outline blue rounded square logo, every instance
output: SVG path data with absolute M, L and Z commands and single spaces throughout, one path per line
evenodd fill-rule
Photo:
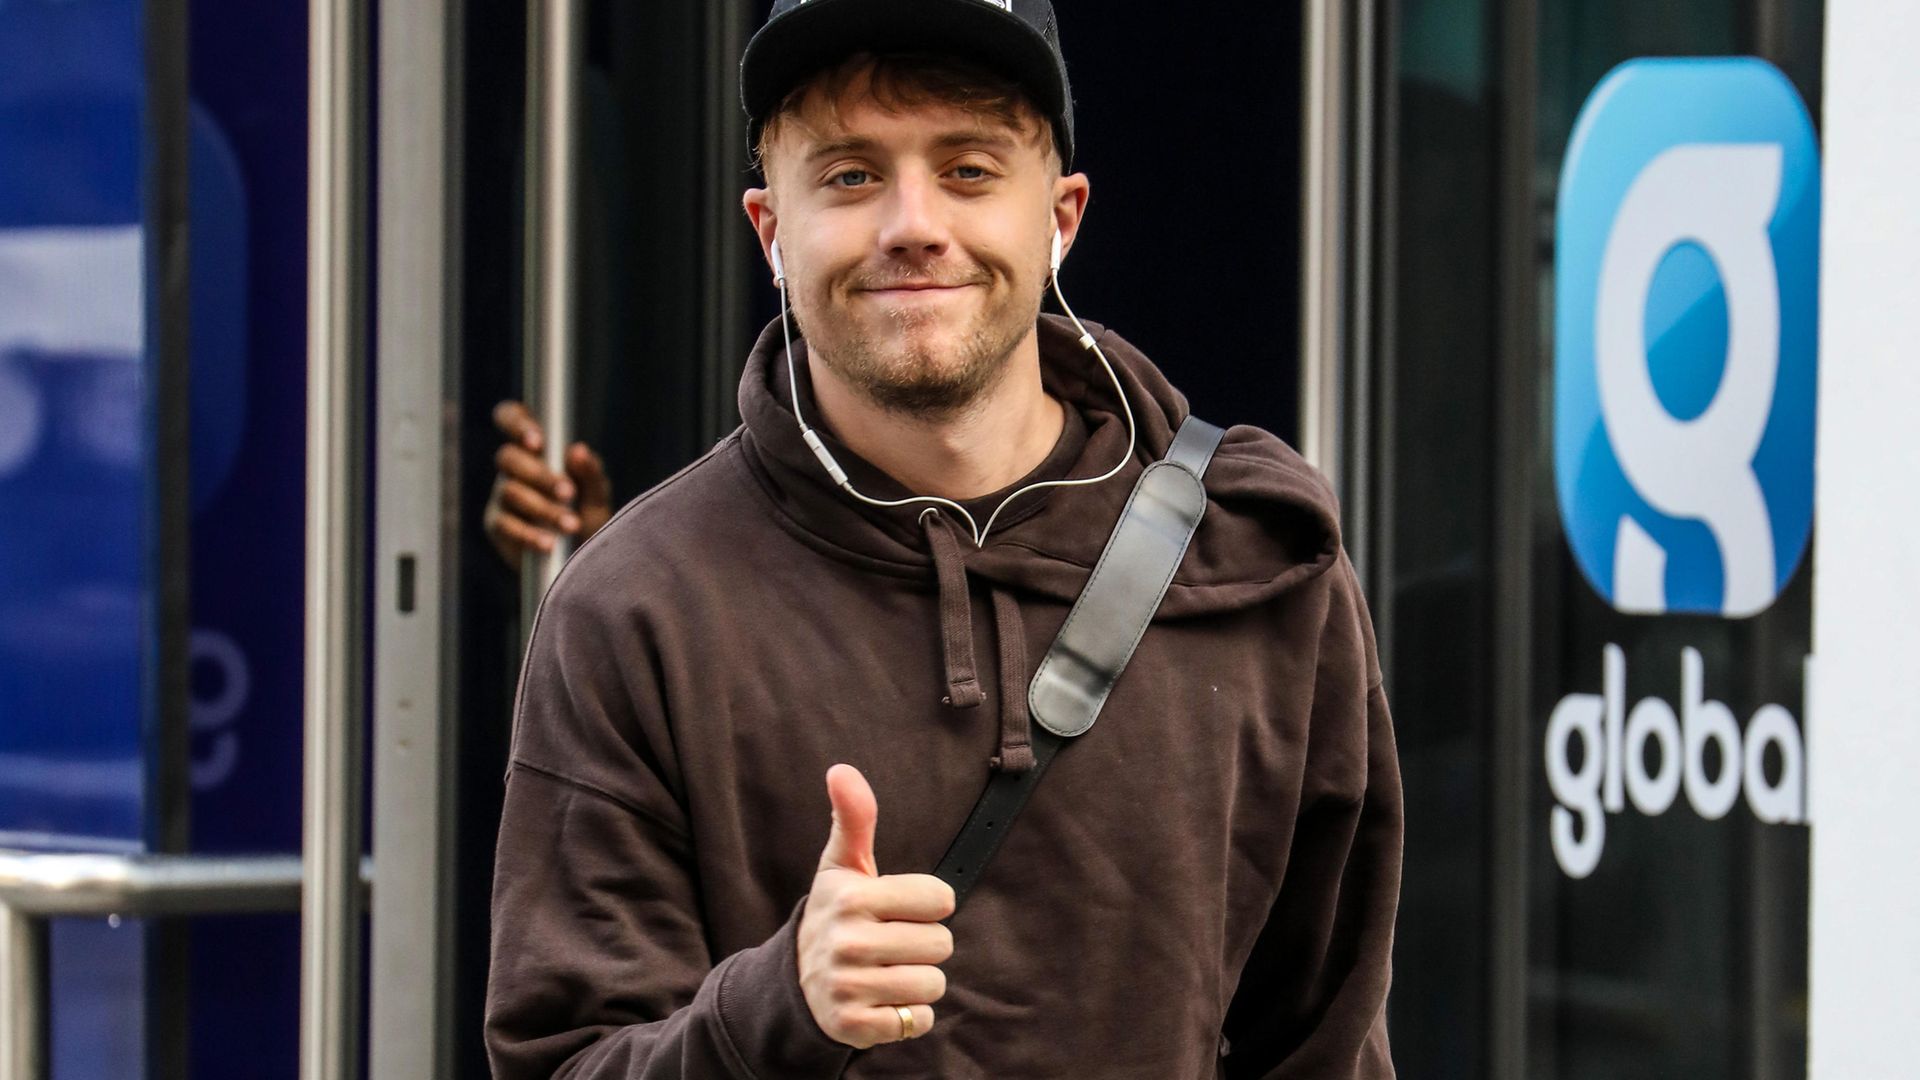
M 1809 113 L 1785 75 L 1757 58 L 1635 59 L 1608 73 L 1582 107 L 1563 166 L 1556 220 L 1554 472 L 1561 516 L 1576 562 L 1592 586 L 1619 611 L 1641 614 L 1683 612 L 1745 617 L 1770 607 L 1805 555 L 1813 519 L 1820 183 L 1818 151 Z

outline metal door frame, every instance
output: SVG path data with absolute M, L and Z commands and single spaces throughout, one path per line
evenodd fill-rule
M 301 1080 L 348 1080 L 358 1074 L 361 990 L 359 866 L 361 862 L 364 700 L 366 656 L 364 636 L 367 339 L 369 39 L 368 0 L 314 0 L 310 8 L 309 57 L 308 382 L 307 412 L 303 816 L 300 1060 Z
M 456 760 L 460 749 L 458 535 L 462 167 L 462 8 L 448 0 L 410 0 L 379 5 L 377 220 L 375 317 L 378 369 L 374 453 L 372 744 L 372 852 L 377 865 L 393 869 L 380 879 L 371 900 L 367 1075 L 375 1080 L 451 1076 L 454 1068 L 453 962 Z
M 1373 492 L 1378 439 L 1373 414 L 1377 393 L 1375 302 L 1379 211 L 1376 161 L 1382 96 L 1379 92 L 1380 0 L 1309 0 L 1303 7 L 1303 65 L 1300 380 L 1300 452 L 1332 483 L 1341 503 L 1343 543 L 1365 582 L 1370 584 L 1377 528 Z
M 1392 591 L 1388 582 L 1393 517 L 1382 478 L 1392 466 L 1392 433 L 1380 422 L 1391 402 L 1392 363 L 1380 363 L 1381 349 L 1392 348 L 1391 276 L 1381 272 L 1383 246 L 1392 242 L 1392 171 L 1377 168 L 1383 139 L 1392 139 L 1396 6 L 1388 0 L 1310 0 L 1304 7 L 1301 389 L 1301 452 L 1328 476 L 1341 503 L 1343 541 L 1374 606 L 1383 664 L 1390 664 Z M 1531 452 L 1536 436 L 1532 407 L 1535 374 L 1532 179 L 1535 0 L 1498 0 L 1494 7 L 1501 86 L 1528 90 L 1503 94 L 1496 203 L 1501 207 L 1496 290 L 1500 321 L 1496 495 L 1493 654 L 1495 714 L 1489 725 L 1488 916 L 1488 1065 L 1494 1080 L 1518 1080 L 1526 1074 L 1527 937 L 1526 866 L 1532 739 L 1527 723 L 1531 645 L 1527 630 L 1532 585 Z

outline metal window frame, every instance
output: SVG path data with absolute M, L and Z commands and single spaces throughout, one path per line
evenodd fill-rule
M 1395 347 L 1391 318 L 1395 297 L 1378 248 L 1396 234 L 1392 214 L 1396 167 L 1389 149 L 1397 105 L 1392 89 L 1399 9 L 1387 0 L 1310 0 L 1305 6 L 1301 372 L 1301 450 L 1327 476 L 1342 502 L 1342 535 L 1374 605 L 1383 665 L 1391 659 L 1391 507 L 1379 497 L 1392 464 L 1391 366 L 1377 360 Z M 1527 864 L 1532 738 L 1529 727 L 1534 539 L 1532 463 L 1538 434 L 1533 402 L 1538 387 L 1533 179 L 1536 0 L 1499 0 L 1492 20 L 1493 54 L 1502 58 L 1496 306 L 1500 316 L 1496 426 L 1493 630 L 1494 713 L 1489 726 L 1488 831 L 1488 1064 L 1494 1080 L 1519 1080 L 1527 1075 Z
M 0 1080 L 37 1080 L 47 1074 L 48 1056 L 47 1010 L 44 999 L 47 975 L 46 929 L 40 920 L 8 903 L 0 903 Z
M 1307 461 L 1319 468 L 1338 489 L 1343 472 L 1340 461 L 1342 400 L 1344 287 L 1346 240 L 1345 158 L 1348 139 L 1345 106 L 1348 76 L 1345 34 L 1348 6 L 1346 0 L 1308 0 L 1303 6 L 1304 71 L 1302 145 L 1300 448 Z
M 143 183 L 147 325 L 145 348 L 154 374 L 148 404 L 153 452 L 147 515 L 153 530 L 150 565 L 153 621 L 145 675 L 148 716 L 146 745 L 147 849 L 174 855 L 188 851 L 191 836 L 190 733 L 191 710 L 190 659 L 192 554 L 191 365 L 190 321 L 192 302 L 190 211 L 189 15 L 185 5 L 147 4 L 142 10 L 145 96 Z M 144 1059 L 151 1080 L 184 1080 L 188 1073 L 189 995 L 171 991 L 189 979 L 190 941 L 185 926 L 163 921 L 149 926 L 144 936 Z
M 0 850 L 0 1080 L 42 1080 L 49 1075 L 47 987 L 47 920 L 57 917 L 119 915 L 134 917 L 201 915 L 300 910 L 307 870 L 298 856 L 226 857 L 151 855 L 49 854 Z M 348 892 L 356 906 L 364 894 L 371 867 L 363 862 L 354 866 Z
M 184 6 L 157 4 L 143 11 L 147 94 L 143 180 L 146 224 L 145 267 L 149 312 L 146 348 L 155 370 L 150 418 L 155 448 L 149 515 L 154 524 L 155 648 L 149 659 L 149 700 L 153 718 L 148 763 L 150 848 L 167 853 L 184 852 L 188 846 L 191 798 L 189 783 L 191 515 L 190 244 L 189 196 L 188 21 Z
M 527 23 L 526 191 L 525 295 L 523 394 L 544 432 L 543 454 L 547 469 L 564 475 L 564 455 L 574 433 L 574 360 L 578 335 L 578 233 L 580 176 L 580 79 L 584 60 L 585 0 L 529 0 Z M 558 575 L 572 546 L 569 538 L 561 535 L 551 553 L 528 550 L 521 566 L 521 644 L 525 647 L 542 598 Z
M 365 704 L 365 599 L 368 153 L 370 32 L 368 0 L 313 0 L 309 26 L 309 135 L 307 480 L 305 574 L 304 747 L 300 1077 L 304 1080 L 348 1080 L 359 1071 L 362 806 Z
M 1534 655 L 1533 622 L 1535 566 L 1534 463 L 1540 435 L 1534 402 L 1538 383 L 1537 217 L 1534 206 L 1535 109 L 1537 93 L 1537 0 L 1502 0 L 1493 55 L 1502 58 L 1497 205 L 1500 234 L 1496 262 L 1499 354 L 1496 361 L 1495 422 L 1494 608 L 1493 719 L 1490 731 L 1488 913 L 1489 962 L 1488 1061 L 1493 1080 L 1520 1080 L 1528 1075 L 1528 861 L 1534 744 L 1530 721 Z
M 377 236 L 376 354 L 379 359 L 374 446 L 374 634 L 371 844 L 379 865 L 396 868 L 371 896 L 368 1075 L 375 1080 L 454 1075 L 454 952 L 456 763 L 459 750 L 459 450 L 462 163 L 462 7 L 447 0 L 412 0 L 379 5 Z
M 694 455 L 721 440 L 740 423 L 737 399 L 738 385 L 752 338 L 747 328 L 751 302 L 741 253 L 746 242 L 739 184 L 747 178 L 746 118 L 738 103 L 738 62 L 749 36 L 748 4 L 742 0 L 709 0 L 702 6 L 706 83 L 703 105 L 706 132 L 705 195 L 702 206 L 703 230 L 704 323 L 701 338 L 701 442 Z
M 1378 334 L 1374 309 L 1381 289 L 1376 248 L 1381 216 L 1379 170 L 1382 105 L 1391 97 L 1380 90 L 1383 19 L 1379 0 L 1311 0 L 1303 7 L 1302 184 L 1300 374 L 1300 451 L 1330 481 L 1340 502 L 1343 545 L 1366 587 L 1378 586 L 1375 558 L 1387 520 L 1376 504 L 1377 461 L 1385 443 L 1374 415 L 1379 396 Z
M 1400 4 L 1381 2 L 1377 25 L 1374 188 L 1369 257 L 1374 261 L 1369 347 L 1373 362 L 1371 497 L 1368 507 L 1370 559 L 1361 578 L 1375 626 L 1377 656 L 1383 672 L 1395 670 L 1397 597 L 1390 577 L 1396 558 L 1395 529 L 1398 512 L 1391 494 L 1398 464 L 1395 433 L 1398 422 L 1398 370 L 1397 366 L 1399 302 L 1392 253 L 1400 238 L 1401 161 L 1397 142 L 1401 105 L 1398 79 L 1403 18 Z

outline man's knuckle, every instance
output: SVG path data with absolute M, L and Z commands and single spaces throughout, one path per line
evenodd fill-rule
M 827 1023 L 828 1033 L 841 1042 L 850 1042 L 859 1036 L 849 1009 L 842 1006 L 836 1005 L 828 1009 Z
M 856 966 L 865 963 L 868 953 L 868 949 L 864 942 L 848 937 L 842 937 L 834 942 L 828 951 L 831 962 L 837 966 Z
M 846 908 L 848 915 L 856 917 L 872 917 L 884 902 L 887 895 L 887 889 L 875 879 L 860 877 L 846 891 Z

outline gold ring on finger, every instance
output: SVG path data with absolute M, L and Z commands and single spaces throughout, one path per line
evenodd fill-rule
M 896 1008 L 901 1020 L 901 1039 L 906 1040 L 913 1036 L 915 1029 L 915 1020 L 911 1008 L 905 1005 L 898 1005 Z

